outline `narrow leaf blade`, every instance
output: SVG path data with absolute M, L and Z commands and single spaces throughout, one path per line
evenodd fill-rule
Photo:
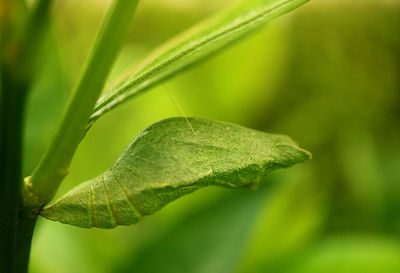
M 228 123 L 194 118 L 189 119 L 192 129 L 184 118 L 170 118 L 152 125 L 138 135 L 126 149 L 112 167 L 100 176 L 82 184 L 68 193 L 53 205 L 44 209 L 40 214 L 48 219 L 82 227 L 112 228 L 119 225 L 130 225 L 139 222 L 144 216 L 153 214 L 170 202 L 182 196 L 204 187 L 213 185 L 234 188 L 241 187 L 256 186 L 262 177 L 274 169 L 285 168 L 310 159 L 310 153 L 297 147 L 289 137 L 264 133 Z
M 175 74 L 186 67 L 222 49 L 264 25 L 275 18 L 292 10 L 300 6 L 310 0 L 245 0 L 240 4 L 199 24 L 162 46 L 140 66 L 130 73 L 128 77 L 119 83 L 113 88 L 99 99 L 91 116 L 87 129 L 101 116 L 126 100 L 140 94 L 156 84 Z

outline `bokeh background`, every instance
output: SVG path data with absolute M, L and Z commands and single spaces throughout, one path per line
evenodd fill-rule
M 168 117 L 181 115 L 168 94 L 167 87 L 188 115 L 232 122 L 267 132 L 286 134 L 313 153 L 313 161 L 289 169 L 272 173 L 257 191 L 208 188 L 177 200 L 155 215 L 132 227 L 120 227 L 113 230 L 81 229 L 40 219 L 34 238 L 30 267 L 31 273 L 169 273 L 274 272 L 291 273 L 400 273 L 400 2 L 395 0 L 314 0 L 301 8 L 276 20 L 251 37 L 186 71 L 142 96 L 119 107 L 99 120 L 81 144 L 72 163 L 70 174 L 59 191 L 59 196 L 80 183 L 99 174 L 109 167 L 135 135 L 152 123 Z M 59 0 L 53 10 L 51 31 L 28 105 L 26 127 L 24 173 L 29 175 L 53 134 L 103 16 L 111 1 L 87 0 Z M 231 4 L 232 0 L 142 0 L 128 39 L 109 81 L 109 86 L 117 80 L 121 72 L 142 59 L 164 41 L 199 21 Z

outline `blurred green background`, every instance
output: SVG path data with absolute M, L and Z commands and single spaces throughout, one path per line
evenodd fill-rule
M 113 230 L 81 229 L 40 219 L 34 238 L 30 267 L 31 273 L 135 273 L 218 273 L 222 272 L 347 273 L 400 273 L 400 2 L 376 0 L 314 0 L 299 9 L 278 19 L 251 37 L 177 76 L 133 101 L 126 103 L 99 120 L 81 144 L 72 164 L 70 174 L 60 189 L 59 196 L 76 185 L 101 173 L 111 165 L 136 134 L 152 123 L 164 118 L 181 115 L 165 88 L 173 94 L 187 115 L 232 122 L 267 132 L 287 134 L 314 155 L 311 162 L 271 174 L 259 190 L 229 190 L 214 188 L 205 189 L 178 200 L 136 226 L 117 228 Z M 52 29 L 28 105 L 26 127 L 24 174 L 29 175 L 56 129 L 70 92 L 76 80 L 100 22 L 110 2 L 94 0 L 59 0 L 54 7 Z M 143 0 L 126 44 L 109 81 L 109 85 L 116 81 L 120 73 L 139 61 L 164 41 L 211 14 L 218 12 L 233 0 Z

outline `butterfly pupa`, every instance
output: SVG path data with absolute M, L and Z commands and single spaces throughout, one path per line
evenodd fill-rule
M 49 219 L 81 227 L 113 228 L 119 225 L 131 225 L 139 222 L 144 216 L 153 214 L 170 202 L 182 196 L 204 187 L 213 185 L 234 188 L 257 185 L 266 174 L 275 169 L 289 167 L 295 164 L 308 160 L 311 156 L 309 152 L 297 147 L 289 137 L 264 133 L 228 123 L 194 118 L 188 118 L 195 133 L 188 129 L 187 121 L 183 117 L 167 119 L 154 124 L 143 131 L 131 142 L 112 167 L 99 176 L 80 185 L 42 211 L 41 215 Z

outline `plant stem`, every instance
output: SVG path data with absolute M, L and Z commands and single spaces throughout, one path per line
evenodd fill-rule
M 11 37 L 11 42 L 7 44 L 2 42 L 0 85 L 0 147 L 1 151 L 0 160 L 0 210 L 2 214 L 0 218 L 0 268 L 1 272 L 18 273 L 27 272 L 31 242 L 37 216 L 31 209 L 39 207 L 49 201 L 57 188 L 63 177 L 51 185 L 53 174 L 58 172 L 59 168 L 51 169 L 55 166 L 68 168 L 70 161 L 75 150 L 84 134 L 84 129 L 95 102 L 99 95 L 116 56 L 128 31 L 129 25 L 138 1 L 116 0 L 105 22 L 81 81 L 70 104 L 59 132 L 38 168 L 40 178 L 41 170 L 45 170 L 45 176 L 50 184 L 39 183 L 39 197 L 43 186 L 51 189 L 43 194 L 45 202 L 38 204 L 37 199 L 28 199 L 34 195 L 24 196 L 28 200 L 28 204 L 22 204 L 20 196 L 21 190 L 22 134 L 24 107 L 26 95 L 33 73 L 38 50 L 43 43 L 42 38 L 47 25 L 46 20 L 52 0 L 37 0 L 35 8 L 26 22 L 22 32 Z M 47 165 L 54 157 L 59 165 Z M 63 149 L 57 153 L 60 144 Z
M 21 273 L 28 272 L 28 266 L 32 239 L 33 233 L 36 223 L 37 218 L 37 214 L 34 214 L 31 209 L 28 209 L 21 206 L 19 212 L 17 222 L 17 232 L 16 245 L 14 253 L 14 258 L 16 262 L 14 266 L 15 273 Z
M 65 114 L 63 120 L 57 133 L 32 175 L 25 185 L 24 199 L 27 205 L 33 207 L 39 207 L 49 202 L 54 196 L 59 185 L 67 174 L 74 153 L 85 134 L 85 130 L 86 126 L 95 104 L 103 88 L 108 75 L 126 36 L 136 8 L 138 0 L 115 0 L 113 5 L 104 22 L 78 85 L 74 94 L 70 101 Z
M 13 272 L 13 266 L 16 261 L 14 259 L 14 253 L 17 233 L 17 225 L 18 205 L 20 200 L 21 176 L 21 166 L 23 114 L 24 105 L 27 87 L 26 83 L 17 82 L 9 75 L 4 71 L 2 71 L 1 102 L 1 142 L 0 153 L 1 157 L 0 164 L 0 209 L 1 213 L 0 222 L 0 268 L 2 272 Z
M 1 92 L 0 113 L 0 210 L 2 217 L 0 217 L 0 272 L 25 272 L 26 270 L 21 270 L 20 264 L 27 264 L 27 260 L 21 260 L 16 255 L 16 248 L 19 236 L 18 229 L 30 228 L 29 224 L 21 227 L 17 219 L 20 218 L 19 209 L 21 198 L 22 172 L 22 145 L 24 110 L 26 97 L 34 71 L 34 64 L 43 40 L 47 16 L 51 0 L 38 0 L 32 11 L 25 20 L 20 14 L 25 12 L 25 6 L 22 1 L 7 2 L 11 12 L 10 16 L 2 17 L 2 23 L 6 22 L 1 28 L 1 59 L 0 88 Z M 26 223 L 29 218 L 20 221 Z M 19 12 L 22 8 L 24 12 Z

